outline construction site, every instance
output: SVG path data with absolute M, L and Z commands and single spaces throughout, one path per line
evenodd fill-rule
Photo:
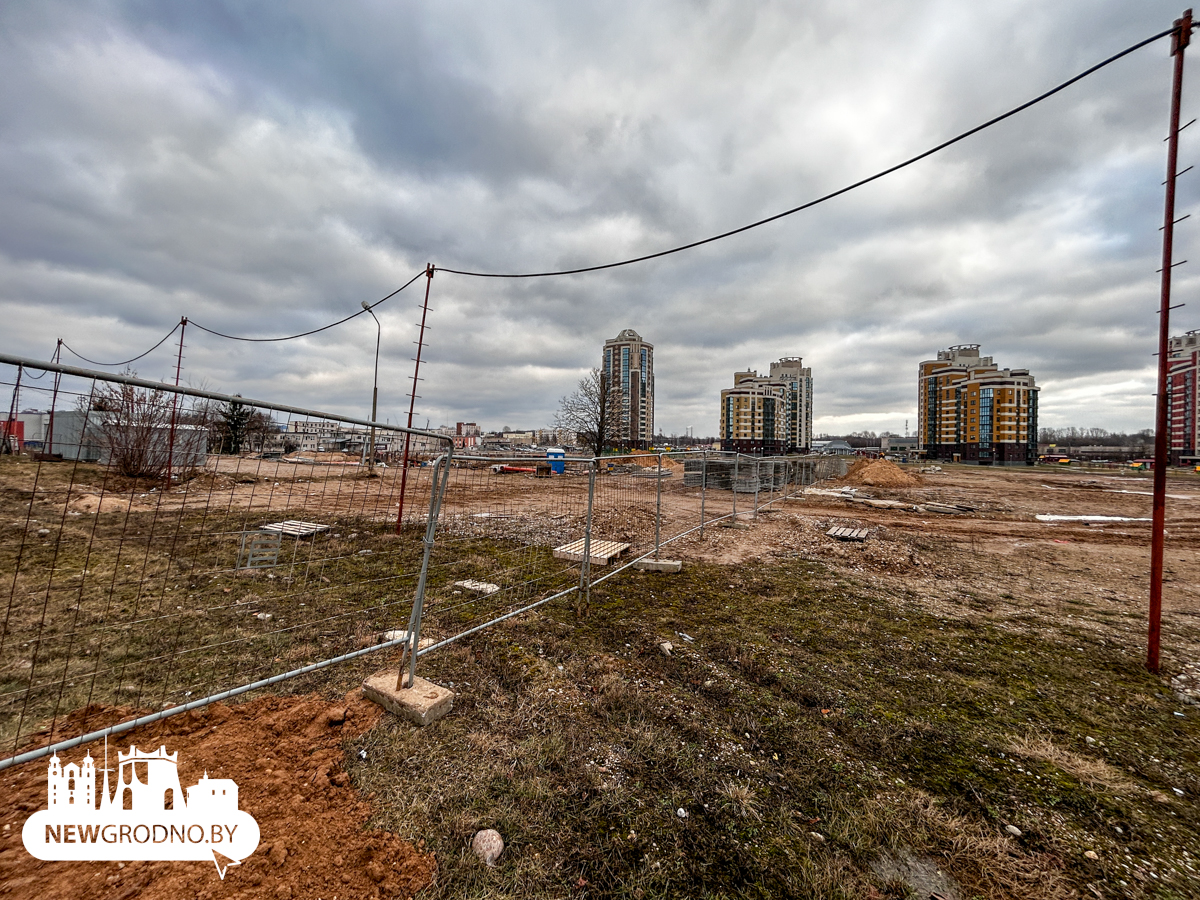
M 559 468 L 462 456 L 412 469 L 369 472 L 344 454 L 271 459 L 219 455 L 169 481 L 128 478 L 94 462 L 0 458 L 1 565 L 10 589 L 2 648 L 3 826 L 0 892 L 12 896 L 199 897 L 592 897 L 763 896 L 1025 898 L 1195 896 L 1200 838 L 1200 607 L 1197 603 L 1200 475 L 1170 476 L 1162 676 L 1145 671 L 1150 478 L 1136 471 L 896 465 L 880 461 L 694 453 L 565 460 Z M 78 762 L 77 735 L 110 734 L 107 742 L 181 750 L 180 775 L 233 778 L 262 831 L 258 850 L 218 880 L 210 863 L 42 863 L 22 851 L 18 831 L 44 795 L 45 748 Z M 448 713 L 422 728 L 363 699 L 363 681 L 406 665 L 454 697 Z M 482 861 L 472 841 L 485 828 L 498 832 L 504 849 Z

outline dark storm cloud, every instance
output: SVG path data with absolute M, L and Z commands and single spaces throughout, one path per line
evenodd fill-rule
M 326 323 L 386 294 L 431 262 L 455 268 L 525 272 L 588 265 L 666 248 L 772 214 L 890 165 L 1010 107 L 1169 24 L 1178 11 L 1164 2 L 858 3 L 828 3 L 390 4 L 108 2 L 9 6 L 0 12 L 0 306 L 9 348 L 45 356 L 60 335 L 92 358 L 114 360 L 141 353 L 183 316 L 217 330 L 258 336 L 294 333 Z M 714 432 L 719 391 L 741 367 L 764 369 L 780 355 L 800 355 L 815 368 L 818 428 L 900 428 L 915 417 L 916 362 L 953 343 L 977 342 L 1003 366 L 1030 367 L 1043 385 L 1043 422 L 1136 429 L 1149 424 L 1168 65 L 1165 42 L 1149 47 L 1039 106 L 914 167 L 800 215 L 683 255 L 591 275 L 515 282 L 436 275 L 419 419 L 530 427 L 549 423 L 558 400 L 598 358 L 603 340 L 630 326 L 655 344 L 660 427 Z M 285 344 L 233 344 L 189 330 L 186 370 L 218 387 L 311 406 L 366 410 L 375 324 L 363 316 L 328 332 Z M 382 324 L 381 417 L 401 417 L 423 281 L 377 309 Z M 166 374 L 169 350 L 140 362 L 142 374 Z M 1196 182 L 1181 184 L 1181 211 L 1196 203 Z M 1200 324 L 1191 306 L 1177 313 L 1178 331 Z M 1178 258 L 1187 258 L 1196 238 L 1182 230 Z M 1181 300 L 1198 286 L 1181 268 Z

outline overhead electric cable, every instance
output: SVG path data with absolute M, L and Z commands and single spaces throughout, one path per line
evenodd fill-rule
M 504 273 L 482 272 L 435 267 L 437 271 L 476 277 L 519 279 L 578 274 L 625 266 L 670 255 L 724 239 L 792 215 L 825 202 L 877 180 L 922 160 L 1041 102 L 1088 76 L 1145 46 L 1174 33 L 1176 29 L 1172 28 L 1145 39 L 1119 52 L 1038 96 L 1014 108 L 902 162 L 834 191 L 790 209 L 731 230 L 669 249 L 619 261 L 567 270 L 524 273 Z
M 46 375 L 48 370 L 43 370 L 41 374 L 36 376 L 28 376 L 30 380 L 40 380 Z M 51 357 L 52 357 L 51 361 L 55 361 L 52 353 Z
M 104 363 L 95 361 L 85 357 L 72 349 L 64 340 L 61 345 L 78 358 L 90 364 L 106 368 L 110 368 L 127 365 L 141 359 L 160 347 L 164 343 L 180 328 L 178 322 L 161 340 L 148 350 L 141 354 L 131 359 L 125 361 L 112 363 Z
M 189 324 L 207 333 L 227 339 L 248 342 L 277 342 L 290 340 L 312 335 L 337 326 L 364 314 L 398 294 L 412 284 L 420 277 L 427 273 L 424 269 L 399 288 L 374 303 L 364 306 L 357 311 L 339 320 L 315 329 L 301 333 L 282 337 L 258 338 L 230 335 L 210 329 L 189 319 Z

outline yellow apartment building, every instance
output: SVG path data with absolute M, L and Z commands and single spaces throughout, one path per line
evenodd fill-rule
M 1000 369 L 990 357 L 980 357 L 979 344 L 960 344 L 938 352 L 936 359 L 919 363 L 918 448 L 929 458 L 988 465 L 1033 465 L 1037 458 L 1037 427 L 1038 387 L 1028 369 Z

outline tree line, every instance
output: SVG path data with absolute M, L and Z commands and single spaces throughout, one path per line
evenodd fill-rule
M 1055 444 L 1059 447 L 1074 448 L 1088 446 L 1101 446 L 1134 450 L 1153 447 L 1155 432 L 1149 428 L 1134 432 L 1111 432 L 1102 428 L 1080 428 L 1072 426 L 1060 428 L 1046 427 L 1039 429 L 1039 444 Z

